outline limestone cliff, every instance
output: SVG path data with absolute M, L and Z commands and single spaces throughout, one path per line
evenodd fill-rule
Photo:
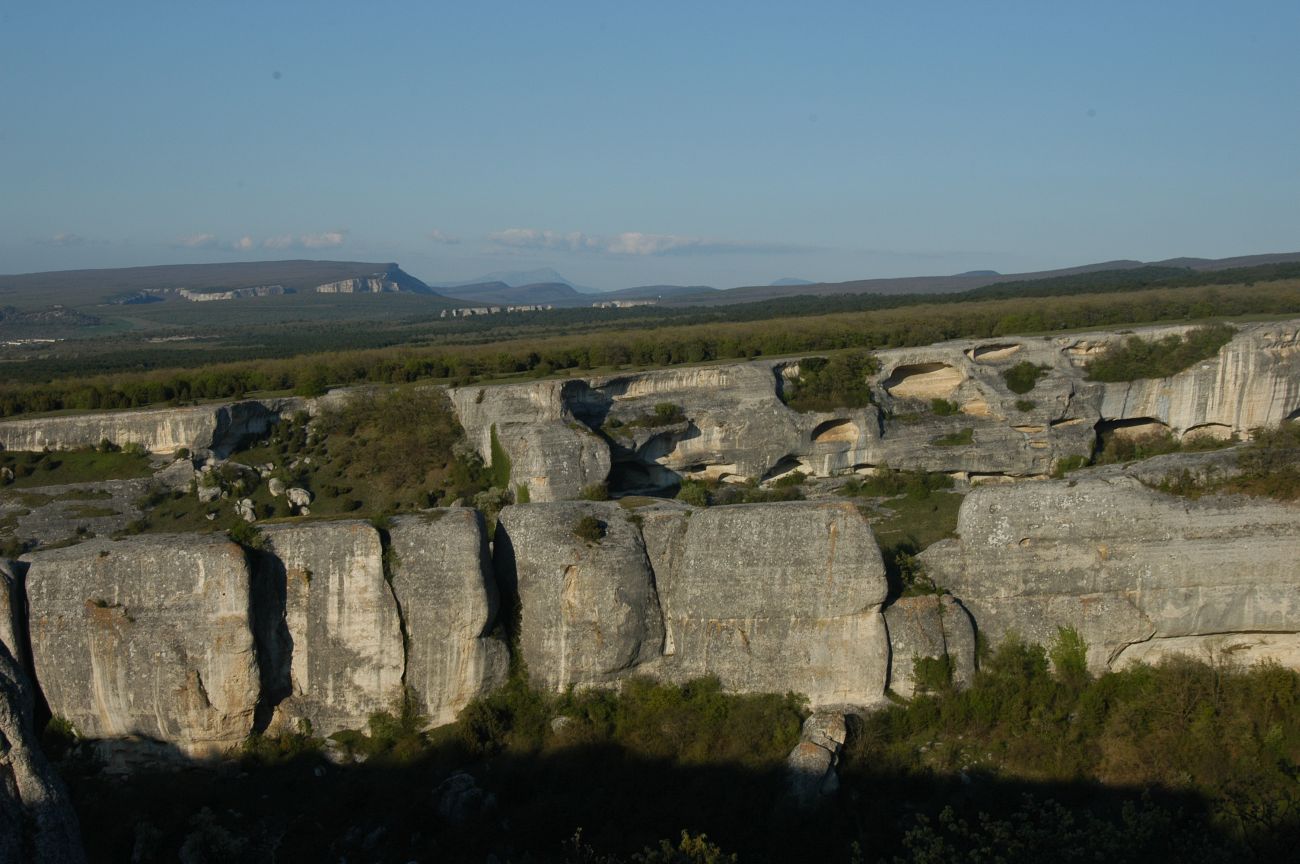
M 960 510 L 956 539 L 934 545 L 920 556 L 930 576 L 954 593 L 971 612 L 981 631 L 995 641 L 1012 632 L 1044 645 L 1053 641 L 1059 627 L 1075 627 L 1089 645 L 1089 665 L 1099 669 L 1180 646 L 1196 652 L 1228 633 L 1231 650 L 1253 657 L 1269 656 L 1296 666 L 1300 627 L 1300 507 L 1255 499 L 1204 498 L 1194 501 L 1155 492 L 1129 476 L 1103 474 L 1067 480 L 980 488 L 968 495 Z
M 257 578 L 261 612 L 261 669 L 264 685 L 288 696 L 276 707 L 282 724 L 295 729 L 299 719 L 309 720 L 315 733 L 326 736 L 342 729 L 363 729 L 371 712 L 390 710 L 401 696 L 404 656 L 399 610 L 383 569 L 383 550 L 378 530 L 363 521 L 271 526 L 265 529 L 268 552 L 258 556 Z M 288 640 L 275 637 L 284 632 Z
M 140 736 L 171 744 L 191 755 L 217 754 L 242 741 L 252 729 L 259 683 L 250 618 L 250 572 L 242 548 L 220 537 L 209 535 L 158 535 L 115 542 L 100 540 L 32 554 L 26 579 L 31 645 L 36 676 L 52 712 L 68 720 L 86 737 Z
M 0 421 L 0 449 L 30 451 L 93 447 L 105 440 L 117 445 L 138 444 L 151 453 L 170 454 L 183 447 L 195 452 L 210 450 L 223 457 L 230 454 L 242 442 L 264 433 L 280 419 L 306 407 L 305 400 L 286 398 L 211 404 L 190 407 L 92 413 Z
M 405 682 L 435 725 L 451 722 L 470 700 L 497 687 L 505 679 L 509 658 L 505 643 L 493 634 L 498 608 L 498 591 L 490 563 L 482 514 L 464 507 L 431 511 L 393 520 L 390 535 L 392 588 L 403 616 L 408 642 Z

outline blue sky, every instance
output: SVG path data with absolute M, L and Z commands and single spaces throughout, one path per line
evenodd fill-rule
M 607 289 L 654 283 L 753 285 L 786 276 L 829 280 L 994 269 L 1013 272 L 1119 258 L 1212 257 L 1300 248 L 1300 2 L 885 3 L 420 3 L 66 2 L 0 3 L 0 271 L 297 257 L 396 261 L 428 282 L 468 279 L 489 271 L 551 266 L 577 282 Z

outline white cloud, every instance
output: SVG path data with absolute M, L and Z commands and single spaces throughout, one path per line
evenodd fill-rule
M 281 249 L 288 248 L 294 244 L 295 240 L 293 236 L 288 234 L 269 237 L 263 240 L 261 244 L 263 248 L 272 249 Z
M 304 248 L 326 248 L 342 246 L 346 241 L 346 231 L 329 231 L 319 233 L 299 235 L 298 241 Z
M 461 241 L 459 238 L 449 235 L 441 230 L 434 228 L 427 234 L 428 238 L 436 243 L 447 245 L 458 245 Z
M 220 245 L 220 241 L 216 235 L 209 233 L 198 233 L 177 238 L 174 245 L 186 248 L 209 248 Z
M 559 232 L 529 228 L 509 228 L 489 235 L 489 240 L 498 245 L 517 248 L 546 249 L 626 256 L 651 256 L 671 254 L 706 254 L 732 252 L 787 252 L 804 251 L 808 248 L 788 244 L 728 242 L 688 236 L 634 232 L 625 232 L 613 235 L 593 235 L 580 232 Z
M 65 247 L 85 245 L 87 241 L 84 237 L 71 232 L 61 232 L 50 237 L 39 239 L 34 242 L 43 245 Z
M 244 235 L 232 243 L 232 248 L 239 251 L 243 251 L 251 249 L 255 245 L 253 240 L 249 235 Z

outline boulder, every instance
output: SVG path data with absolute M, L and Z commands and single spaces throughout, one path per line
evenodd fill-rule
M 25 628 L 26 612 L 22 578 L 20 574 L 24 567 L 21 563 L 0 559 L 0 645 L 4 646 L 21 666 L 27 662 Z
M 639 529 L 624 509 L 613 503 L 562 502 L 511 506 L 499 513 L 496 543 L 497 572 L 507 590 L 517 595 L 519 608 L 518 646 L 533 681 L 547 689 L 559 691 L 569 686 L 611 683 L 659 656 L 665 635 L 650 565 Z M 593 518 L 603 527 L 604 537 L 585 539 L 578 534 L 580 521 Z
M 286 495 L 290 504 L 298 509 L 310 505 L 313 499 L 312 493 L 302 487 L 291 487 L 286 490 Z
M 247 522 L 252 522 L 256 521 L 256 511 L 254 503 L 251 498 L 240 498 L 236 503 L 235 508 L 237 516 Z
M 1238 633 L 1235 642 L 1282 644 L 1278 634 L 1300 634 L 1300 507 L 1261 499 L 1204 497 L 1196 501 L 1160 493 L 1125 475 L 1100 471 L 1075 473 L 1067 480 L 979 488 L 965 498 L 958 516 L 957 539 L 939 542 L 920 555 L 930 577 L 959 597 L 982 631 L 995 642 L 1012 631 L 1040 644 L 1050 644 L 1061 627 L 1074 627 L 1087 642 L 1089 666 L 1098 671 L 1161 645 L 1203 645 L 1197 637 Z M 1284 646 L 1278 661 L 1294 654 Z
M 976 648 L 974 628 L 969 613 L 950 595 L 899 597 L 883 610 L 888 631 L 890 651 L 890 689 L 899 696 L 910 698 L 915 692 L 916 684 L 914 672 L 916 661 L 924 658 L 947 659 L 953 685 L 960 688 L 968 685 L 974 677 Z
M 811 809 L 820 798 L 834 794 L 839 789 L 839 779 L 835 769 L 847 735 L 846 716 L 839 712 L 815 712 L 806 719 L 803 725 L 799 742 L 787 757 L 786 766 L 790 796 L 795 805 L 802 809 Z
M 375 528 L 361 520 L 266 526 L 267 550 L 256 557 L 256 601 L 262 680 L 269 697 L 287 696 L 277 707 L 278 720 L 292 730 L 301 718 L 309 721 L 316 735 L 327 736 L 342 729 L 364 729 L 371 712 L 391 710 L 401 697 L 404 656 L 400 614 L 392 589 L 385 578 L 381 537 Z
M 270 494 L 274 497 L 279 497 L 285 495 L 287 487 L 282 479 L 271 477 L 267 483 L 267 487 Z
M 492 573 L 482 514 L 467 508 L 445 508 L 393 519 L 389 529 L 390 569 L 393 590 L 405 623 L 408 644 L 405 682 L 433 724 L 449 723 L 470 701 L 503 683 L 508 669 L 508 652 L 504 642 L 493 634 L 498 605 L 497 587 Z
M 743 692 L 797 692 L 806 694 L 813 706 L 868 705 L 882 699 L 888 672 L 889 647 L 881 607 L 888 593 L 883 563 L 870 527 L 850 502 L 795 502 L 721 507 L 690 512 L 648 514 L 645 518 L 646 543 L 666 621 L 664 656 L 658 674 L 677 681 L 715 674 L 728 690 Z
M 68 719 L 84 737 L 141 736 L 196 756 L 223 752 L 242 741 L 250 732 L 259 695 L 259 682 L 250 617 L 250 573 L 243 549 L 218 535 L 144 535 L 116 542 L 97 539 L 69 547 L 30 554 L 26 579 L 32 659 L 38 679 L 53 715 Z

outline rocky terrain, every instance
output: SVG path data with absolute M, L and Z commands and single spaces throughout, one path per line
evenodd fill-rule
M 1183 652 L 1226 662 L 1267 659 L 1300 669 L 1300 511 L 1294 503 L 1215 495 L 1193 500 L 1152 489 L 1168 476 L 1228 476 L 1234 471 L 1233 450 L 1176 454 L 1048 478 L 1069 457 L 1091 457 L 1103 437 L 1158 430 L 1178 439 L 1248 437 L 1252 428 L 1290 422 L 1300 411 L 1300 322 L 1246 325 L 1217 355 L 1169 378 L 1112 384 L 1088 381 L 1081 364 L 1127 333 L 954 343 L 878 353 L 870 403 L 847 411 L 799 413 L 782 399 L 801 375 L 797 359 L 449 390 L 457 418 L 486 463 L 505 458 L 516 502 L 488 516 L 466 506 L 431 508 L 381 521 L 281 519 L 232 540 L 217 532 L 104 537 L 134 516 L 130 501 L 151 483 L 181 497 L 205 494 L 198 480 L 283 417 L 347 399 L 246 401 L 227 405 L 0 422 L 5 450 L 134 443 L 160 455 L 190 449 L 156 478 L 77 486 L 114 504 L 97 529 L 69 535 L 59 486 L 22 490 L 46 500 L 12 521 L 47 544 L 3 565 L 0 598 L 0 718 L 10 749 L 0 760 L 0 792 L 35 814 L 51 800 L 56 816 L 0 828 L 0 844 L 36 831 L 54 845 L 68 831 L 49 772 L 30 751 L 33 692 L 116 769 L 225 754 L 255 732 L 310 729 L 316 736 L 365 727 L 368 717 L 409 697 L 437 725 L 505 682 L 513 658 L 543 690 L 618 686 L 634 675 L 675 683 L 712 675 L 732 693 L 802 693 L 816 713 L 791 761 L 799 798 L 834 786 L 829 775 L 844 739 L 842 714 L 923 689 L 931 660 L 959 687 L 975 675 L 977 633 L 994 643 L 1012 633 L 1046 644 L 1064 627 L 1079 631 L 1096 671 Z M 954 535 L 921 552 L 918 565 L 940 591 L 898 593 L 864 509 L 829 492 L 842 475 L 873 475 L 888 468 L 941 472 L 964 492 Z M 685 479 L 770 484 L 796 472 L 828 481 L 814 500 L 699 507 L 661 498 L 573 501 L 603 484 L 617 496 L 671 489 Z M 1004 373 L 1024 362 L 1035 369 L 1026 388 Z

